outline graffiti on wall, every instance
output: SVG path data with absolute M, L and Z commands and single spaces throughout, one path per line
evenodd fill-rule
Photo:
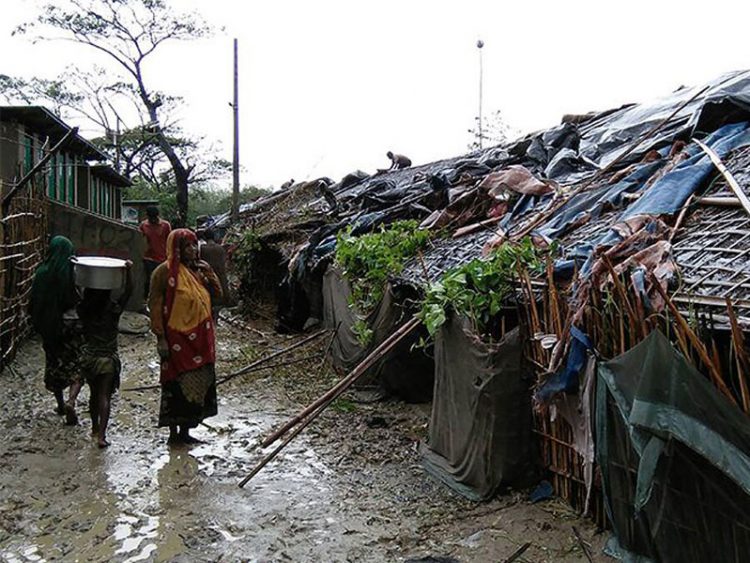
M 60 235 L 65 236 L 72 241 L 79 256 L 90 255 L 105 256 L 133 260 L 132 272 L 134 285 L 133 297 L 128 305 L 132 309 L 138 309 L 142 304 L 144 273 L 142 261 L 144 249 L 143 236 L 137 228 L 78 209 L 50 201 L 49 223 L 51 236 Z

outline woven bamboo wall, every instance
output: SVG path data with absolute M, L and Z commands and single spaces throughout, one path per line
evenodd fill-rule
M 14 357 L 19 345 L 29 332 L 30 328 L 27 312 L 34 271 L 43 259 L 47 236 L 47 202 L 41 190 L 32 187 L 13 198 L 5 214 L 0 220 L 0 300 L 0 342 L 2 353 L 0 357 L 0 369 L 4 368 Z

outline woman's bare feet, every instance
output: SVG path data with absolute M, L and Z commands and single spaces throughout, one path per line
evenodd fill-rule
M 189 434 L 189 428 L 181 427 L 179 433 L 179 438 L 182 443 L 190 445 L 202 444 L 204 442 L 194 437 Z
M 63 394 L 62 390 L 54 390 L 54 394 L 56 402 L 56 413 L 61 416 L 65 414 L 65 403 L 63 398 Z
M 182 433 L 178 433 L 177 426 L 170 426 L 170 432 L 169 436 L 167 440 L 167 445 L 172 446 L 181 445 L 185 442 L 182 441 Z
M 66 404 L 64 408 L 65 416 L 65 425 L 74 426 L 78 424 L 78 418 L 74 407 L 70 404 Z
M 98 447 L 101 449 L 103 449 L 109 446 L 111 444 L 104 438 L 99 438 L 98 441 Z

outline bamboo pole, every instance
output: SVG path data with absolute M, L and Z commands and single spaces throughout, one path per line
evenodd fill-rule
M 750 364 L 748 360 L 744 345 L 744 336 L 739 326 L 730 298 L 727 296 L 726 301 L 727 311 L 730 322 L 732 341 L 735 352 L 737 367 L 737 377 L 738 377 L 743 408 L 746 413 L 750 413 L 750 391 L 748 387 L 745 371 Z
M 521 557 L 530 546 L 532 545 L 531 542 L 526 542 L 512 554 L 509 557 L 505 559 L 503 563 L 512 563 Z
M 245 374 L 260 371 L 283 367 L 307 361 L 317 359 L 322 355 L 320 354 L 313 354 L 298 358 L 293 359 L 286 361 L 278 362 L 267 365 L 257 365 L 245 372 Z M 134 392 L 160 389 L 162 385 L 146 385 L 148 386 L 133 387 L 122 389 L 123 392 Z M 222 384 L 224 382 L 218 381 L 217 386 Z
M 719 196 L 704 196 L 702 197 L 694 198 L 693 200 L 697 205 L 704 206 L 731 207 L 741 207 L 742 205 L 739 199 L 735 197 Z M 622 198 L 629 201 L 639 200 L 642 195 L 641 193 L 627 193 L 622 195 Z
M 272 444 L 297 424 L 317 410 L 322 405 L 328 405 L 334 399 L 346 390 L 376 362 L 380 359 L 407 335 L 419 326 L 420 322 L 418 318 L 414 317 L 402 326 L 379 345 L 346 376 L 330 389 L 272 433 L 261 442 L 261 447 L 266 447 Z
M 261 366 L 272 359 L 278 357 L 304 345 L 326 333 L 328 329 L 323 329 L 287 347 L 254 361 L 241 369 L 226 376 L 217 382 L 217 387 L 238 376 L 261 369 L 268 369 L 302 361 L 318 356 L 315 355 L 292 361 L 273 364 L 269 366 Z M 129 392 L 159 389 L 161 385 L 150 385 L 148 386 L 134 387 L 122 389 L 123 392 Z
M 712 362 L 704 345 L 698 337 L 693 331 L 665 291 L 661 286 L 658 279 L 652 272 L 651 274 L 652 281 L 656 289 L 663 299 L 671 312 L 678 326 L 685 334 L 693 347 L 708 370 L 710 377 L 719 390 L 729 399 L 732 404 L 737 405 L 737 402 L 731 391 L 727 386 L 717 368 Z
M 327 332 L 327 329 L 323 329 L 289 346 L 259 359 L 253 362 L 247 366 L 222 378 L 217 384 L 222 384 L 234 378 L 253 370 L 256 366 L 264 363 L 274 358 L 298 348 L 318 338 Z
M 285 448 L 288 444 L 323 412 L 333 401 L 350 387 L 371 365 L 385 354 L 420 324 L 419 319 L 413 318 L 379 346 L 345 378 L 321 397 L 306 408 L 262 442 L 261 446 L 265 447 L 273 443 L 295 425 L 296 425 L 278 446 L 261 460 L 246 477 L 241 480 L 238 485 L 241 489 Z
M 269 463 L 305 428 L 329 405 L 325 404 L 320 406 L 314 411 L 300 424 L 271 452 L 263 457 L 261 461 L 256 465 L 250 473 L 239 482 L 238 486 L 242 488 Z
M 725 179 L 729 187 L 738 199 L 746 212 L 750 215 L 750 201 L 731 173 L 726 167 L 717 154 L 709 147 L 697 139 L 692 139 L 709 157 L 709 158 Z
M 692 193 L 684 204 L 677 218 L 667 241 L 671 243 L 676 235 L 682 224 L 689 208 L 694 199 L 694 195 Z
M 637 321 L 637 315 L 634 308 L 630 302 L 626 290 L 621 281 L 611 261 L 607 255 L 603 253 L 602 259 L 613 280 L 613 284 L 617 293 L 622 301 L 624 307 L 630 320 L 630 324 L 631 334 L 635 334 L 641 332 L 645 339 L 645 327 L 639 327 Z

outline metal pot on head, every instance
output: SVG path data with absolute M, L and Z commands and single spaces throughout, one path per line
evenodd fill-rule
M 110 290 L 119 289 L 123 286 L 126 273 L 126 261 L 114 258 L 95 256 L 71 257 L 71 261 L 74 265 L 74 275 L 76 285 L 86 288 Z

